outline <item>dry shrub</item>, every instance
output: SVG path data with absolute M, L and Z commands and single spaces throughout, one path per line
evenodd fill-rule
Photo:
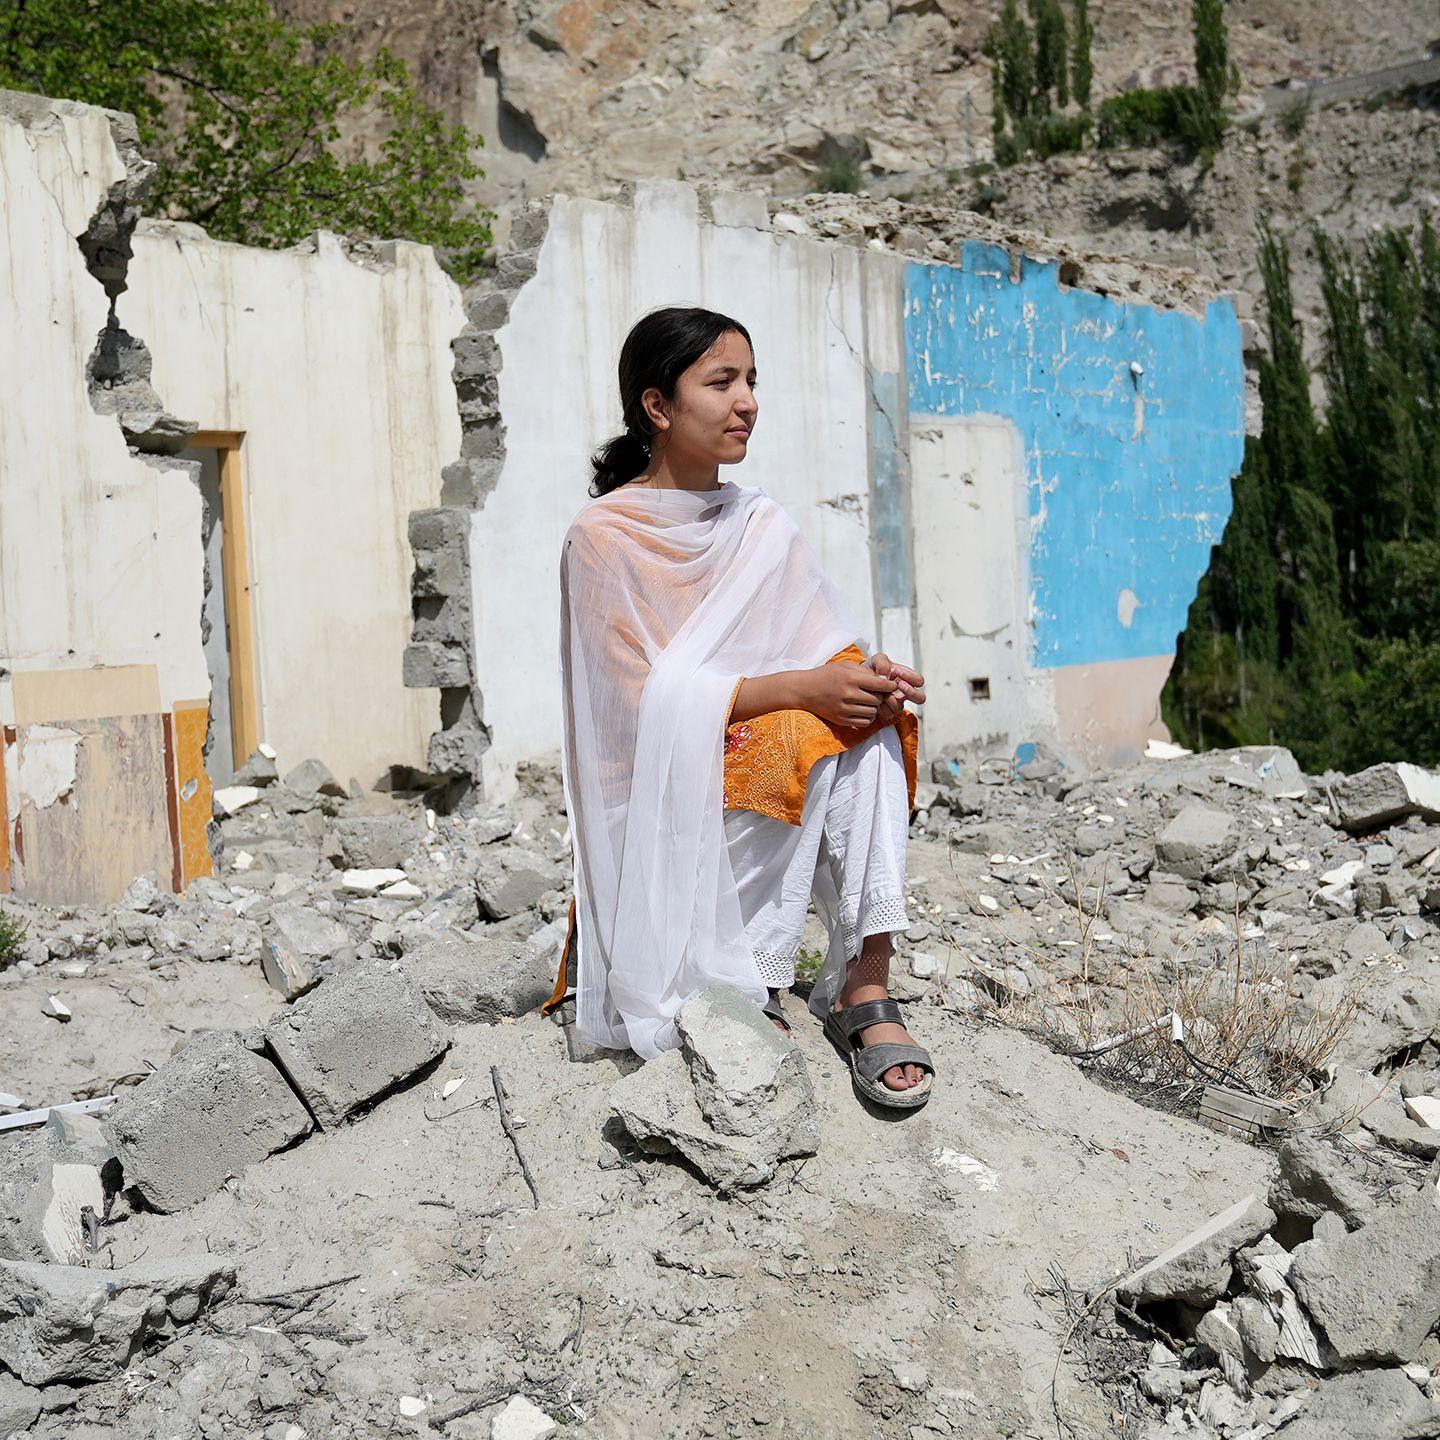
M 973 982 L 995 1019 L 1025 1030 L 1105 1076 L 1176 1109 L 1194 1104 L 1205 1084 L 1218 1083 L 1278 1100 L 1295 1100 L 1313 1090 L 1352 1021 L 1367 978 L 1349 985 L 1332 1008 L 1316 1009 L 1294 995 L 1295 966 L 1261 947 L 1245 943 L 1239 911 L 1234 918 L 1227 964 L 1203 950 L 1196 935 L 1168 959 L 1151 955 L 1138 937 L 1114 934 L 1104 916 L 1107 895 L 1104 881 L 1086 884 L 1072 855 L 1067 854 L 1059 883 L 1037 873 L 1032 880 L 1068 906 L 1078 939 L 1066 948 L 1040 947 L 1009 932 L 1005 915 L 985 914 L 1002 957 L 998 964 L 970 949 L 971 962 L 951 971 Z M 1016 993 L 1009 965 L 1024 972 L 1030 987 Z M 1178 1045 L 1172 1038 L 1171 1014 L 1180 1016 L 1184 1034 Z M 946 940 L 961 955 L 968 953 L 947 926 Z M 1124 1035 L 1131 1038 L 1099 1054 L 1086 1054 Z M 961 885 L 973 911 L 980 909 Z

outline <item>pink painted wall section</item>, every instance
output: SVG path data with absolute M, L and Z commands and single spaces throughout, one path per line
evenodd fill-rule
M 1172 654 L 1067 666 L 1037 672 L 1051 683 L 1059 741 L 1088 764 L 1102 766 L 1124 763 L 1143 753 L 1148 738 L 1170 739 L 1159 713 L 1159 696 L 1174 660 Z

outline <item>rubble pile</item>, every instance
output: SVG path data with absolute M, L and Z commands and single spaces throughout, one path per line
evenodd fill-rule
M 1037 745 L 1003 761 L 939 757 L 916 795 L 907 906 L 891 989 L 942 1068 L 934 1099 L 910 1126 L 886 1124 L 857 1107 L 846 1074 L 799 1006 L 788 1037 L 736 991 L 707 990 L 679 1012 L 680 1046 L 651 1063 L 585 1047 L 539 1016 L 567 930 L 570 846 L 557 773 L 530 766 L 513 803 L 439 816 L 419 796 L 342 786 L 315 760 L 286 771 L 260 753 L 217 798 L 217 874 L 176 898 L 142 876 L 113 911 L 59 911 L 5 898 L 26 934 L 0 973 L 8 1024 L 0 1051 L 0 1435 L 309 1435 L 401 1430 L 487 1437 L 563 1419 L 585 1435 L 643 1425 L 653 1399 L 623 1378 L 660 1365 L 674 1433 L 736 1436 L 779 1415 L 733 1325 L 748 1308 L 781 1331 L 813 1322 L 805 1364 L 844 1334 L 845 1377 L 816 1385 L 797 1435 L 1023 1433 L 1046 1420 L 1047 1396 L 1022 1379 L 1037 1333 L 1058 1357 L 1064 1321 L 1030 1285 L 1049 1253 L 1091 1268 L 1099 1245 L 1115 1265 L 1214 1217 L 1117 1284 L 1114 1315 L 1152 1348 L 1124 1382 L 1154 1436 L 1345 1435 L 1358 1414 L 1394 1416 L 1396 1437 L 1435 1422 L 1440 1287 L 1440 903 L 1440 803 L 1434 775 L 1402 764 L 1310 778 L 1278 746 L 1189 755 L 1167 746 L 1109 771 L 1079 774 Z M 1282 1115 L 1279 1157 L 1194 1123 L 1199 1093 L 1217 1077 Z M 1063 1400 L 1068 1423 L 1099 1428 L 1114 1401 L 1078 1379 Z M 1163 1100 L 1172 1015 L 1183 1019 L 1185 1107 Z M 1090 1084 L 1099 1060 L 1137 1055 L 1123 1093 Z M 1240 1014 L 1265 1020 L 1225 1032 L 1212 990 Z M 813 919 L 799 969 L 811 976 L 824 937 Z M 593 1406 L 615 1419 L 587 1430 Z
M 1417 1189 L 1413 1176 L 1350 1155 L 1312 1134 L 1303 1133 L 1284 1142 L 1266 1202 L 1250 1195 L 1117 1283 L 1116 1294 L 1137 1322 L 1156 1336 L 1137 1385 L 1161 1415 L 1144 1432 L 1150 1440 L 1182 1435 L 1258 1440 L 1281 1431 L 1310 1440 L 1394 1440 L 1434 1433 L 1440 1414 L 1440 1339 L 1434 1332 L 1440 1317 L 1440 1167 L 1432 1167 Z

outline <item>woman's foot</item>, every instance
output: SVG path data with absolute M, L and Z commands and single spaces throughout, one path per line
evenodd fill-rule
M 860 954 L 848 967 L 846 979 L 833 1008 L 838 1011 L 853 1005 L 888 999 L 889 963 L 893 947 L 888 933 L 865 937 Z M 860 1030 L 857 1037 L 863 1046 L 889 1043 L 916 1044 L 901 1023 L 879 1023 Z M 904 1091 L 921 1084 L 927 1072 L 916 1064 L 894 1066 L 883 1073 L 882 1082 L 891 1090 Z

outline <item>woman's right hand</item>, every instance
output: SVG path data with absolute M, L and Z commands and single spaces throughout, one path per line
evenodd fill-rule
M 895 690 L 895 681 L 877 674 L 870 666 L 846 661 L 834 661 L 801 673 L 801 707 L 836 727 L 860 729 L 871 725 L 879 714 L 883 703 Z

